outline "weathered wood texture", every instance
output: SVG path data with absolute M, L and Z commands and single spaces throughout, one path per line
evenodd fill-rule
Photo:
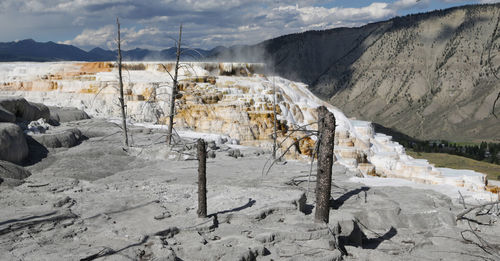
M 206 160 L 207 156 L 206 145 L 203 139 L 198 139 L 197 144 L 197 151 L 199 164 L 198 167 L 198 210 L 197 212 L 199 217 L 203 218 L 207 217 L 207 200 L 206 193 L 207 195 L 206 182 Z
M 334 146 L 335 126 L 335 118 L 333 113 L 329 112 L 327 108 L 323 106 L 318 108 L 318 127 L 320 140 L 318 138 L 319 146 L 318 153 L 316 193 L 315 222 L 329 223 L 329 217 L 331 189 L 332 170 Z

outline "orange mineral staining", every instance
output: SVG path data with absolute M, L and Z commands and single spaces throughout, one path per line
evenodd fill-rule
M 85 73 L 87 74 L 91 74 L 101 72 L 111 72 L 114 66 L 113 63 L 109 62 L 89 62 L 85 63 L 79 63 L 75 65 L 81 66 L 80 67 L 80 71 Z

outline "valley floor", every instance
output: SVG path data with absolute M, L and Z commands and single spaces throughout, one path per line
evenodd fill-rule
M 500 165 L 493 164 L 464 157 L 460 156 L 443 153 L 437 153 L 415 152 L 407 149 L 406 153 L 411 156 L 415 158 L 423 159 L 427 159 L 430 163 L 440 168 L 467 169 L 473 170 L 487 175 L 489 180 L 500 180 Z
M 208 159 L 207 167 L 209 219 L 197 218 L 197 160 L 193 157 L 192 140 L 185 143 L 181 153 L 167 150 L 163 142 L 165 138 L 163 131 L 137 127 L 131 129 L 132 148 L 125 152 L 121 146 L 121 137 L 115 124 L 98 120 L 86 120 L 67 124 L 93 136 L 76 147 L 50 150 L 47 156 L 28 168 L 32 173 L 25 183 L 16 187 L 0 186 L 0 250 L 1 260 L 341 260 L 495 260 L 500 254 L 483 248 L 475 233 L 495 247 L 500 246 L 498 217 L 491 215 L 472 216 L 472 221 L 456 221 L 456 215 L 464 209 L 456 200 L 432 190 L 424 190 L 407 187 L 369 186 L 351 181 L 353 174 L 341 165 L 334 165 L 330 222 L 328 226 L 314 223 L 314 176 L 308 193 L 307 182 L 310 165 L 306 162 L 294 161 L 275 165 L 267 175 L 261 175 L 270 155 L 257 148 L 220 144 L 214 159 Z M 241 150 L 243 157 L 235 158 L 227 155 L 230 148 Z M 333 248 L 337 245 L 347 255 L 343 257 L 341 251 Z

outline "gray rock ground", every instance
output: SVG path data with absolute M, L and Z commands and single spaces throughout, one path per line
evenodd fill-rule
M 46 157 L 26 168 L 33 174 L 17 187 L 0 186 L 0 252 L 4 260 L 309 260 L 340 260 L 342 253 L 333 246 L 341 244 L 341 250 L 348 253 L 344 260 L 495 260 L 496 256 L 486 252 L 476 245 L 463 239 L 460 233 L 470 228 L 466 221 L 455 221 L 455 215 L 464 208 L 446 196 L 430 190 L 388 187 L 366 187 L 361 184 L 348 182 L 351 173 L 341 166 L 334 165 L 330 225 L 314 224 L 314 176 L 307 194 L 307 177 L 310 165 L 305 162 L 293 161 L 275 165 L 267 175 L 262 176 L 262 170 L 269 156 L 260 149 L 229 144 L 230 149 L 237 150 L 245 156 L 236 158 L 212 146 L 218 157 L 207 159 L 208 205 L 209 218 L 201 219 L 197 217 L 197 162 L 193 157 L 194 148 L 189 140 L 182 145 L 192 149 L 172 151 L 165 148 L 165 134 L 158 130 L 133 127 L 130 140 L 134 146 L 126 151 L 122 149 L 120 128 L 114 124 L 98 120 L 85 120 L 63 124 L 60 128 L 76 128 L 89 138 L 77 146 L 69 148 L 49 148 Z M 493 245 L 499 245 L 497 217 L 485 214 L 470 224 L 473 230 Z M 470 232 L 465 237 L 478 242 Z

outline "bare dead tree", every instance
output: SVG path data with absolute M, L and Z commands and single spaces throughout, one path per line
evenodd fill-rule
M 117 37 L 118 51 L 118 66 L 119 80 L 119 84 L 120 98 L 119 98 L 121 110 L 122 120 L 122 126 L 124 139 L 123 142 L 124 146 L 127 147 L 129 146 L 128 141 L 127 129 L 126 122 L 126 114 L 125 109 L 126 107 L 124 99 L 123 83 L 122 74 L 122 59 L 121 48 L 121 44 L 120 25 L 118 16 L 116 20 L 117 26 L 117 31 L 118 39 Z
M 276 104 L 277 102 L 275 80 L 275 76 L 273 76 L 273 119 L 274 117 L 273 124 L 273 159 L 276 159 L 277 143 L 277 115 Z
M 458 214 L 457 213 L 456 220 L 458 221 L 462 220 L 467 222 L 469 229 L 462 230 L 460 234 L 463 240 L 467 243 L 475 245 L 494 258 L 493 260 L 498 260 L 500 257 L 500 249 L 497 244 L 493 244 L 486 240 L 481 234 L 479 229 L 471 227 L 471 221 L 481 225 L 481 223 L 474 220 L 474 217 L 485 215 L 490 215 L 493 217 L 497 217 L 500 215 L 499 200 L 486 203 L 479 205 L 472 206 L 468 207 L 462 195 L 459 190 L 462 205 L 463 203 L 464 210 Z M 475 215 L 467 217 L 468 214 L 474 211 L 475 209 Z
M 169 121 L 167 133 L 167 145 L 171 144 L 173 123 L 175 111 L 175 101 L 177 93 L 178 83 L 178 76 L 179 62 L 181 54 L 181 47 L 182 27 L 182 23 L 179 28 L 179 34 L 177 42 L 176 40 L 177 45 L 176 56 L 176 60 L 173 79 L 173 84 L 171 96 L 170 100 Z
M 318 130 L 321 136 L 321 140 L 318 139 L 319 144 L 318 148 L 318 162 L 316 188 L 316 199 L 315 218 L 315 222 L 322 223 L 328 223 L 329 221 L 330 200 L 331 192 L 333 156 L 335 129 L 335 117 L 326 107 L 322 106 L 318 108 L 318 116 L 319 120 L 318 125 Z
M 494 202 L 490 202 L 476 206 L 473 206 L 469 208 L 467 208 L 463 211 L 457 215 L 456 220 L 465 219 L 465 217 L 464 216 L 474 210 L 480 210 L 477 212 L 479 212 L 488 206 L 499 205 L 500 203 L 500 201 L 492 201 Z
M 471 224 L 470 220 L 467 220 L 467 222 L 469 227 L 470 228 L 465 230 L 460 233 L 463 240 L 467 243 L 475 245 L 494 258 L 494 260 L 499 260 L 500 258 L 500 250 L 496 245 L 492 244 L 483 238 L 477 231 L 477 229 L 474 229 Z M 470 234 L 474 236 L 472 237 L 468 237 L 465 235 Z
M 199 218 L 207 218 L 207 200 L 206 193 L 207 195 L 206 182 L 206 162 L 207 154 L 205 141 L 202 139 L 198 139 L 197 144 L 197 151 L 199 164 L 198 167 L 198 208 L 197 213 Z
M 174 135 L 174 129 L 173 127 L 174 123 L 176 100 L 183 96 L 179 91 L 179 83 L 178 79 L 179 75 L 179 69 L 182 68 L 186 71 L 187 70 L 193 70 L 196 75 L 196 71 L 191 64 L 180 64 L 180 60 L 181 56 L 185 55 L 190 56 L 193 58 L 197 58 L 193 55 L 185 52 L 189 51 L 193 52 L 199 56 L 199 58 L 204 56 L 200 52 L 195 49 L 191 48 L 182 48 L 182 30 L 183 26 L 180 24 L 179 30 L 179 34 L 178 39 L 168 37 L 175 42 L 176 48 L 176 59 L 174 71 L 174 75 L 171 74 L 168 67 L 163 64 L 160 64 L 163 68 L 165 72 L 169 75 L 173 83 L 172 86 L 172 90 L 170 95 L 169 108 L 168 116 L 169 120 L 166 137 L 167 145 L 172 147 L 172 139 Z

